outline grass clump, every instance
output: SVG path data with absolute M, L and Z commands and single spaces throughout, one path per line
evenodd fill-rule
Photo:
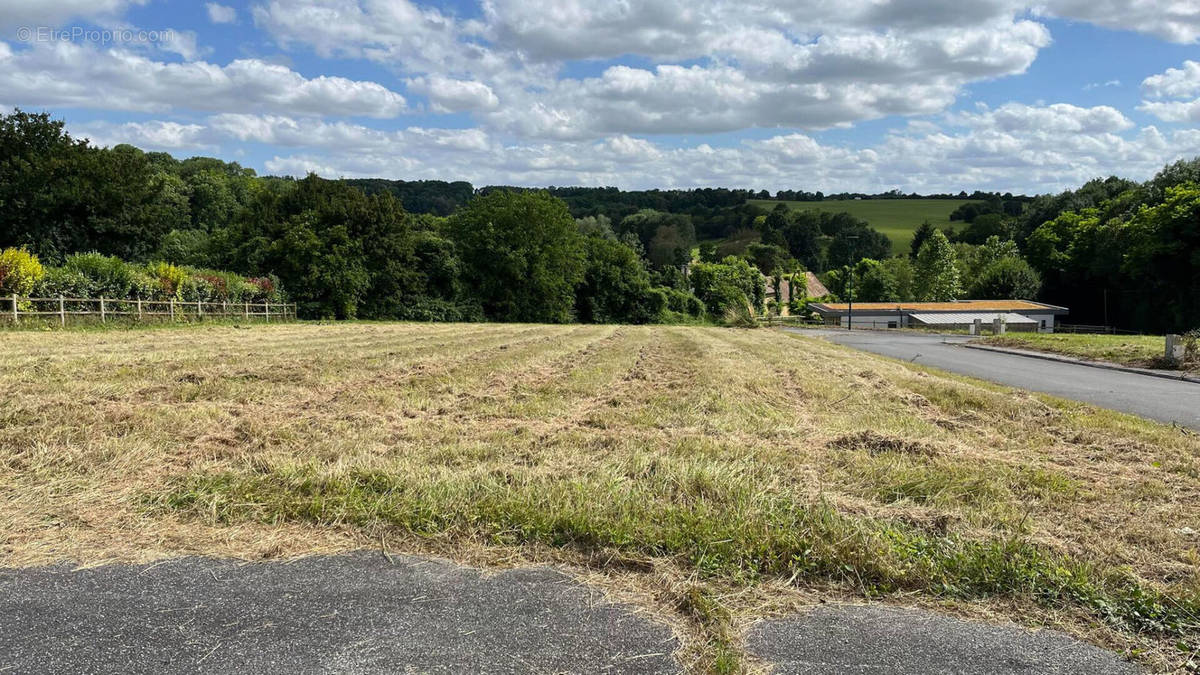
M 324 475 L 313 467 L 280 468 L 265 474 L 192 475 L 182 478 L 155 504 L 230 524 L 251 520 L 266 523 L 299 519 L 320 525 L 391 526 L 415 535 L 468 537 L 499 545 L 534 544 L 585 551 L 604 550 L 676 559 L 699 574 L 748 584 L 767 577 L 851 584 L 870 597 L 917 591 L 940 597 L 971 599 L 1005 596 L 1052 606 L 1077 605 L 1121 630 L 1169 638 L 1198 647 L 1200 605 L 1195 597 L 1168 596 L 1119 571 L 1102 572 L 1091 565 L 1020 539 L 971 539 L 953 534 L 935 535 L 900 524 L 842 514 L 823 503 L 804 503 L 783 495 L 763 493 L 749 475 L 731 476 L 712 488 L 695 480 L 694 467 L 682 466 L 647 483 L 632 483 L 615 475 L 530 479 L 510 475 L 482 477 L 467 481 L 358 470 Z

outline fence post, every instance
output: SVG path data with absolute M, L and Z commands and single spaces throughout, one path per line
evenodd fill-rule
M 173 297 L 169 300 L 170 318 L 173 323 L 175 320 L 175 301 Z
M 12 313 L 14 325 L 17 325 L 19 322 L 18 309 L 18 304 L 17 295 L 14 293 L 12 296 Z
M 227 319 L 228 315 L 228 304 L 227 300 L 223 300 L 222 305 L 222 317 Z
M 142 322 L 143 318 L 142 299 L 138 298 L 137 302 L 138 320 L 140 322 Z
M 1165 359 L 1170 362 L 1175 363 L 1182 361 L 1185 356 L 1186 346 L 1179 334 L 1167 334 L 1165 337 Z
M 269 323 L 270 317 L 270 304 L 269 300 L 264 303 L 265 321 Z
M 106 311 L 105 300 L 102 295 L 99 299 L 100 314 L 102 323 L 106 323 Z
M 66 318 L 65 307 L 65 302 L 64 298 L 60 293 L 59 299 L 60 321 L 62 327 L 65 327 Z
M 203 314 L 202 301 L 198 299 L 197 304 L 197 315 L 199 319 L 203 319 Z
M 244 301 L 244 306 L 243 315 L 245 320 L 248 320 L 249 316 L 249 303 L 248 301 Z

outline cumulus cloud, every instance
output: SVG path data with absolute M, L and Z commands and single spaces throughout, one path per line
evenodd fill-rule
M 357 124 L 277 115 L 220 114 L 208 118 L 200 128 L 128 124 L 105 130 L 109 142 L 120 141 L 122 132 L 134 140 L 163 135 L 157 148 L 186 143 L 232 145 L 261 143 L 287 150 L 264 163 L 267 172 L 300 175 L 314 170 L 324 176 L 465 179 L 477 184 L 560 185 L 616 185 L 624 188 L 726 186 L 769 189 L 945 191 L 978 189 L 1035 193 L 1057 191 L 1110 173 L 1146 179 L 1165 163 L 1200 151 L 1200 130 L 1190 129 L 1166 133 L 1152 126 L 1136 129 L 1109 107 L 1083 108 L 1060 104 L 1045 106 L 1007 106 L 943 118 L 940 125 L 921 123 L 889 134 L 876 143 L 860 146 L 825 143 L 798 131 L 716 148 L 706 143 L 672 146 L 629 135 L 612 135 L 598 140 L 501 142 L 479 129 L 410 128 L 388 131 Z
M 0 0 L 0 27 L 6 28 L 17 26 L 57 26 L 70 19 L 110 19 L 120 15 L 131 6 L 143 5 L 148 0 L 41 0 L 34 2 L 27 0 Z
M 410 79 L 408 85 L 410 90 L 424 94 L 429 98 L 434 111 L 446 113 L 468 111 L 488 111 L 496 109 L 499 105 L 499 99 L 490 87 L 478 81 L 452 79 L 439 76 Z
M 1048 0 L 1033 5 L 1032 9 L 1038 14 L 1086 22 L 1116 30 L 1131 30 L 1151 35 L 1177 43 L 1195 43 L 1200 37 L 1200 4 L 1192 0 Z
M 198 124 L 187 124 L 168 121 L 151 121 L 117 124 L 106 122 L 92 122 L 73 126 L 72 131 L 76 136 L 89 139 L 94 145 L 109 146 L 125 143 L 131 144 L 146 150 L 159 150 L 168 151 L 185 149 L 192 150 L 209 150 L 217 147 L 213 141 L 217 137 L 208 127 Z
M 1164 121 L 1177 123 L 1200 122 L 1200 91 L 1200 62 L 1188 60 L 1179 68 L 1169 68 L 1165 72 L 1147 77 L 1142 84 L 1142 90 L 1145 97 L 1151 100 L 1144 100 L 1138 109 L 1155 116 Z
M 225 24 L 234 23 L 237 18 L 237 13 L 235 8 L 223 5 L 213 2 L 209 2 L 205 5 L 210 22 L 216 24 Z
M 384 118 L 395 116 L 405 109 L 405 98 L 377 83 L 322 76 L 309 79 L 285 67 L 255 59 L 240 59 L 223 66 L 200 61 L 180 63 L 157 62 L 131 51 L 116 49 L 105 50 L 59 41 L 20 50 L 0 50 L 0 90 L 12 101 L 35 106 L 59 105 L 89 108 L 158 112 L 180 108 L 216 111 L 287 111 L 300 114 L 355 115 Z
M 1200 95 L 1200 62 L 1187 60 L 1181 68 L 1169 68 L 1165 72 L 1147 77 L 1142 84 L 1143 93 L 1147 96 L 1153 98 L 1179 98 Z

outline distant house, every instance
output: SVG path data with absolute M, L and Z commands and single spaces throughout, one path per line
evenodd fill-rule
M 849 324 L 855 328 L 887 328 L 928 327 L 948 329 L 965 329 L 978 320 L 985 326 L 990 326 L 998 318 L 1006 324 L 1006 330 L 1019 331 L 1053 332 L 1057 317 L 1068 314 L 1068 308 L 1024 300 L 961 300 L 952 302 L 870 303 L 854 303 L 852 318 L 848 303 L 814 303 L 809 307 L 824 319 L 826 325 L 841 326 Z
M 829 291 L 812 272 L 805 271 L 806 284 L 804 297 L 811 298 L 821 298 L 829 295 Z M 784 315 L 788 314 L 787 308 L 793 297 L 789 278 L 782 278 L 780 282 L 780 301 Z M 764 277 L 765 297 L 774 299 L 775 279 L 771 277 Z

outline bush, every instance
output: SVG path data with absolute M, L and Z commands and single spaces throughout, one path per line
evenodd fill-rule
M 32 297 L 53 298 L 60 296 L 76 298 L 87 297 L 91 287 L 91 281 L 78 271 L 60 267 L 52 267 L 46 269 L 45 275 L 36 283 L 31 293 Z
M 77 297 L 98 297 L 121 298 L 131 297 L 134 284 L 135 269 L 118 258 L 95 253 L 83 253 L 69 256 L 64 263 L 64 268 L 78 273 L 89 281 L 84 295 Z
M 28 296 L 46 272 L 36 256 L 29 253 L 23 249 L 8 248 L 0 252 L 0 294 Z
M 156 292 L 165 298 L 178 297 L 180 286 L 186 277 L 186 273 L 183 269 L 168 263 L 160 262 L 149 265 L 147 269 L 148 274 L 154 279 L 158 288 Z
M 410 302 L 401 303 L 394 317 L 400 320 L 437 322 L 480 322 L 484 320 L 483 308 L 477 303 L 471 302 L 457 302 L 436 298 L 421 296 Z
M 667 306 L 669 311 L 695 318 L 699 318 L 703 316 L 705 309 L 704 303 L 695 295 L 689 292 L 673 288 L 664 288 L 667 299 Z

